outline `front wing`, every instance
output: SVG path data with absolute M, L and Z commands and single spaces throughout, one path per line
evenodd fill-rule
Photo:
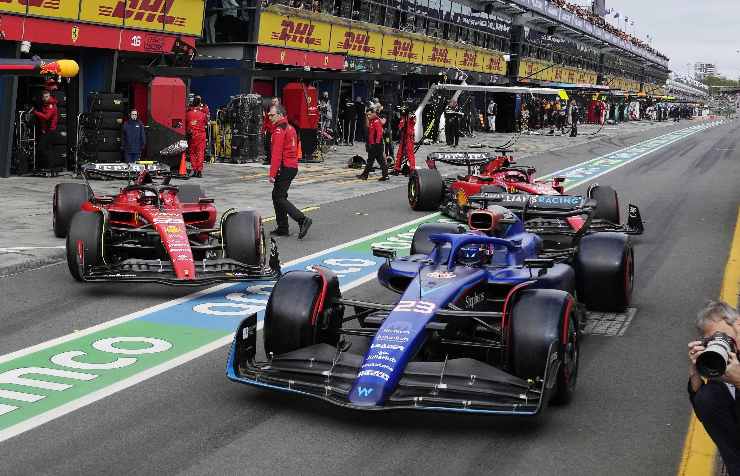
M 383 406 L 370 407 L 352 405 L 348 397 L 363 361 L 363 354 L 347 352 L 328 344 L 317 344 L 259 362 L 255 360 L 257 349 L 257 314 L 245 318 L 237 330 L 229 354 L 226 371 L 227 377 L 234 382 L 317 398 L 336 405 L 353 409 L 377 411 L 402 409 L 524 416 L 533 416 L 541 411 L 552 387 L 559 363 L 554 348 L 548 361 L 554 364 L 547 367 L 543 380 L 537 382 L 525 381 L 489 364 L 469 358 L 451 359 L 445 362 L 410 362 L 394 392 L 388 397 Z

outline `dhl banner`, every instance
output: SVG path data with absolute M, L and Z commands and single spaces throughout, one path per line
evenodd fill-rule
M 637 93 L 641 90 L 639 82 L 631 80 L 621 77 L 607 77 L 607 83 L 610 89 L 615 89 Z
M 597 75 L 595 72 L 564 66 L 553 66 L 550 62 L 538 60 L 527 59 L 520 61 L 519 77 L 524 78 L 562 83 L 595 85 L 597 82 Z
M 201 36 L 205 1 L 201 0 L 0 0 L 0 12 L 26 14 L 31 17 L 41 17 L 57 19 L 70 20 L 138 29 L 150 30 L 196 36 Z
M 261 13 L 258 44 L 340 54 L 357 57 L 371 58 L 433 66 L 444 68 L 457 67 L 464 70 L 504 75 L 506 71 L 506 64 L 502 54 L 471 49 L 467 50 L 459 49 L 446 42 L 426 41 L 395 34 L 383 33 L 367 28 L 363 28 L 363 23 L 353 22 L 349 25 L 322 21 L 268 10 Z

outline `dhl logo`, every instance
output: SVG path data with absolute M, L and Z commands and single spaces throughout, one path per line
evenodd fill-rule
M 486 69 L 489 71 L 499 71 L 501 66 L 501 57 L 490 57 Z M 529 63 L 527 67 L 527 75 L 530 75 L 534 73 L 534 64 Z
M 477 65 L 477 53 L 473 52 L 464 52 L 463 58 L 462 65 L 466 67 L 476 67 Z
M 280 32 L 273 32 L 271 36 L 273 40 L 286 41 L 296 43 L 303 43 L 307 45 L 321 45 L 321 39 L 313 37 L 315 27 L 309 23 L 297 22 L 297 23 L 290 20 L 283 20 L 281 24 L 282 28 Z
M 40 8 L 54 10 L 58 10 L 60 7 L 60 0 L 16 0 L 18 4 L 30 7 Z M 0 4 L 5 3 L 13 3 L 13 0 L 0 0 Z
M 108 17 L 130 19 L 152 23 L 181 26 L 182 27 L 186 26 L 187 19 L 182 17 L 176 17 L 168 15 L 171 10 L 175 0 L 128 0 L 128 7 L 125 0 L 119 0 L 115 7 L 105 6 L 99 6 L 98 11 L 99 15 Z
M 366 33 L 354 33 L 349 31 L 344 34 L 344 41 L 337 43 L 337 48 L 340 48 L 344 50 L 368 53 L 374 53 L 376 48 L 369 45 L 370 36 Z
M 430 57 L 430 61 L 436 63 L 448 64 L 451 62 L 448 58 L 448 48 L 443 48 L 433 47 L 431 56 Z
M 568 83 L 574 83 L 576 78 L 576 76 L 574 72 L 572 71 L 568 71 L 567 80 Z
M 413 41 L 409 41 L 394 39 L 393 46 L 388 52 L 389 55 L 400 58 L 412 59 L 416 59 L 418 55 L 413 52 Z
M 557 68 L 555 70 L 555 78 L 553 78 L 557 81 L 561 81 L 563 78 L 563 72 L 561 69 Z

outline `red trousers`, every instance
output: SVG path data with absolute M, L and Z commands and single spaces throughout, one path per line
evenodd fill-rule
M 408 163 L 409 169 L 414 171 L 415 167 L 414 141 L 412 138 L 404 137 L 398 147 L 397 154 L 394 169 L 400 172 L 403 157 L 406 156 Z
M 192 170 L 196 172 L 202 172 L 204 163 L 206 140 L 206 135 L 189 135 L 188 148 L 190 156 L 190 161 L 192 166 Z

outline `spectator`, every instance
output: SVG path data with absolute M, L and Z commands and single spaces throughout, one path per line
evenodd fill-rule
M 125 161 L 130 164 L 134 163 L 140 159 L 146 144 L 146 135 L 144 126 L 138 118 L 138 111 L 134 109 L 130 111 L 129 119 L 124 124 L 122 128 L 122 147 L 124 154 Z
M 225 41 L 230 42 L 238 41 L 240 37 L 240 22 L 238 18 L 238 13 L 239 3 L 235 0 L 221 0 L 223 7 L 221 19 L 221 29 L 225 34 Z
M 205 32 L 205 42 L 211 44 L 216 42 L 216 23 L 219 17 L 221 6 L 221 0 L 206 0 L 206 8 L 204 28 Z

